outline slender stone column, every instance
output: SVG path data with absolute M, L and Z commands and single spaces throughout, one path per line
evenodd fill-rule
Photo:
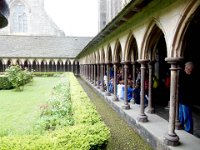
M 128 67 L 127 63 L 124 63 L 124 106 L 122 106 L 122 108 L 128 110 L 126 109 L 130 109 L 130 105 L 128 103 L 128 97 L 127 93 L 128 89 L 128 76 L 127 78 L 128 74 L 127 76 Z
M 148 96 L 149 100 L 148 98 L 148 104 L 147 111 L 145 112 L 152 114 L 155 112 L 155 111 L 152 105 L 152 93 L 153 81 L 152 83 L 153 79 L 152 77 L 153 75 L 152 70 L 154 62 L 153 63 L 152 61 L 148 63 L 149 75 L 149 83 L 148 92 Z
M 92 75 L 92 84 L 94 84 L 94 64 L 92 64 L 92 69 L 91 71 Z
M 88 76 L 87 78 L 87 64 L 85 64 L 85 78 L 87 81 Z
M 4 73 L 8 67 L 8 64 L 6 62 L 4 65 Z
M 93 73 L 94 82 L 94 86 L 98 85 L 96 83 L 96 64 L 94 64 L 94 69 L 93 67 L 94 71 L 93 69 L 94 75 Z
M 104 87 L 104 64 L 101 64 L 101 73 L 100 71 L 101 78 L 100 76 L 101 80 L 101 91 L 104 92 L 105 92 Z
M 38 64 L 39 70 L 40 73 L 41 71 L 41 63 Z
M 109 88 L 108 84 L 109 86 L 110 73 L 110 66 L 108 62 L 107 67 L 107 84 L 106 82 L 107 86 L 107 89 L 105 93 L 106 96 L 110 96 L 112 94 L 109 92 Z
M 145 88 L 144 84 L 145 80 L 145 73 L 146 65 L 148 62 L 148 60 L 140 60 L 138 61 L 141 65 L 141 86 L 140 101 L 140 114 L 138 118 L 136 119 L 140 122 L 147 122 L 148 120 L 148 118 L 144 111 L 144 104 L 145 92 Z
M 85 76 L 84 63 L 83 65 L 82 63 L 82 76 L 85 77 Z M 67 68 L 66 67 L 66 69 L 67 69 Z
M 99 84 L 100 78 L 100 70 L 99 72 L 100 68 L 100 66 L 101 65 L 97 64 L 97 88 L 99 89 L 100 88 Z
M 80 71 L 82 77 L 84 75 L 84 71 L 83 64 L 80 65 L 80 69 L 81 73 Z M 66 69 L 65 70 L 66 72 Z
M 91 79 L 91 64 L 88 64 L 88 76 L 89 82 L 93 81 Z
M 132 77 L 133 83 L 132 87 L 133 85 L 133 89 L 135 87 L 136 83 L 136 65 L 135 67 L 136 62 L 133 62 L 132 65 L 132 72 L 133 76 Z
M 133 79 L 132 87 L 135 88 L 136 84 L 136 62 L 132 62 L 131 65 L 132 63 L 132 81 Z M 133 97 L 130 101 L 131 104 L 135 104 L 135 101 Z
M 49 63 L 47 63 L 47 72 L 51 72 L 49 70 Z
M 86 80 L 86 65 L 84 63 L 84 77 Z
M 171 72 L 170 85 L 170 101 L 169 118 L 168 131 L 164 136 L 164 143 L 171 146 L 177 146 L 179 143 L 179 137 L 175 132 L 175 126 L 176 110 L 176 102 L 177 78 L 177 70 L 178 70 L 177 66 L 177 62 L 183 60 L 180 58 L 166 58 L 165 60 L 169 62 L 171 65 L 171 69 L 170 67 Z
M 79 71 L 81 77 L 83 72 L 82 64 L 80 64 L 80 69 L 79 67 L 80 71 L 80 73 Z M 64 71 L 65 71 L 65 70 L 64 69 Z
M 114 69 L 114 94 L 113 101 L 119 101 L 118 97 L 117 96 L 117 67 L 116 63 L 113 65 Z
M 88 63 L 86 69 L 87 67 L 87 80 L 89 80 L 89 65 Z
M 5 65 L 6 64 L 2 63 L 2 72 L 6 71 L 5 70 Z
M 176 78 L 177 82 L 176 91 L 176 116 L 175 125 L 175 129 L 180 130 L 182 129 L 181 124 L 179 120 L 179 77 L 180 71 L 181 69 L 179 65 L 177 67 L 177 74 Z
M 65 61 L 63 64 L 63 72 L 67 71 L 65 69 L 66 64 L 65 66 Z
M 94 65 L 90 64 L 90 79 L 91 85 L 93 82 L 93 66 Z
M 44 72 L 47 72 L 47 66 L 45 61 L 44 64 Z

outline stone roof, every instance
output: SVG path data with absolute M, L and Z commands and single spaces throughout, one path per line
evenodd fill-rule
M 64 37 L 48 36 L 19 36 L 3 35 L 5 36 L 0 36 L 0 57 L 6 58 L 9 57 L 17 57 L 22 58 L 20 57 L 38 58 L 75 58 L 92 39 L 94 37 L 78 37 L 68 36 Z

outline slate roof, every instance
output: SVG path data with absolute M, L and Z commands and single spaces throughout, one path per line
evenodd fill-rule
M 64 37 L 48 36 L 22 36 L 2 35 L 4 36 L 0 36 L 0 57 L 5 57 L 3 58 L 10 57 L 18 57 L 41 58 L 39 57 L 46 58 L 75 58 L 92 39 L 94 37 L 74 37 L 68 36 Z

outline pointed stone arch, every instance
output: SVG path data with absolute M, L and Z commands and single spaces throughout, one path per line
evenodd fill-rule
M 94 65 L 96 62 L 96 56 L 94 51 L 92 54 L 92 61 Z
M 46 64 L 47 64 L 45 59 L 44 58 L 41 62 L 41 72 L 46 72 Z
M 105 54 L 106 58 L 105 62 L 108 63 L 112 63 L 113 58 L 112 57 L 112 52 L 110 44 L 108 44 L 106 50 Z
M 185 48 L 184 41 L 185 35 L 188 28 L 191 22 L 191 21 L 194 17 L 196 15 L 199 13 L 200 1 L 192 0 L 187 2 L 189 3 L 186 6 L 186 7 L 181 14 L 184 14 L 182 15 L 181 16 L 179 22 L 174 38 L 172 45 L 172 50 L 170 58 L 171 57 L 182 57 L 184 53 Z
M 55 62 L 52 58 L 49 62 L 49 70 L 50 72 L 54 72 L 55 70 Z
M 164 37 L 164 35 L 162 31 L 158 26 L 155 21 L 152 21 L 147 29 L 147 30 L 144 37 L 145 37 L 142 43 L 142 52 L 140 58 L 141 59 L 145 59 L 154 60 L 155 58 L 155 54 L 154 56 L 156 49 L 156 47 L 158 43 L 160 38 L 163 37 Z
M 36 58 L 35 60 L 34 58 L 33 62 L 32 67 L 34 71 L 38 72 L 38 65 L 39 63 Z
M 145 60 L 145 59 L 150 61 L 150 63 L 152 66 L 152 76 L 155 76 L 158 80 L 159 84 L 158 82 L 159 87 L 158 87 L 157 91 L 161 91 L 160 92 L 156 94 L 156 98 L 154 98 L 155 103 L 160 105 L 163 106 L 167 106 L 170 97 L 169 92 L 167 93 L 165 92 L 169 89 L 165 89 L 164 81 L 166 77 L 169 73 L 169 65 L 165 60 L 165 59 L 167 56 L 167 49 L 165 37 L 163 30 L 157 24 L 154 20 L 153 20 L 148 27 L 144 37 L 145 37 L 143 43 L 142 54 L 141 58 Z M 166 95 L 163 94 L 166 93 Z
M 119 41 L 120 40 L 117 40 L 115 45 L 114 52 L 114 62 L 117 63 L 121 63 L 122 59 L 122 50 L 121 45 Z
M 104 49 L 103 47 L 100 51 L 100 63 L 105 63 L 105 54 Z
M 133 34 L 131 33 L 129 33 L 129 36 L 128 36 L 125 48 L 125 61 L 128 62 L 135 62 L 138 58 L 138 48 L 136 40 Z
M 99 64 L 100 62 L 100 52 L 98 50 L 96 53 L 96 63 Z
M 8 67 L 13 64 L 13 63 L 12 59 L 8 59 L 6 63 L 6 64 Z

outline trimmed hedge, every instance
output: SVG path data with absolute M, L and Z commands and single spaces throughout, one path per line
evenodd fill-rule
M 53 131 L 45 132 L 44 134 L 36 135 L 38 134 L 32 135 L 17 135 L 1 137 L 0 140 L 0 148 L 3 149 L 22 150 L 20 149 L 27 150 L 64 150 L 68 149 L 73 150 L 83 150 L 102 149 L 105 147 L 110 137 L 110 130 L 101 119 L 100 115 L 98 114 L 94 105 L 90 101 L 88 97 L 72 73 L 69 73 L 68 76 L 70 83 L 70 88 L 72 104 L 74 121 L 74 126 L 67 126 Z
M 39 77 L 51 77 L 63 74 L 63 72 L 33 72 L 33 75 Z
M 11 89 L 13 88 L 12 84 L 8 79 L 8 77 L 4 75 L 0 75 L 0 90 L 4 90 Z

